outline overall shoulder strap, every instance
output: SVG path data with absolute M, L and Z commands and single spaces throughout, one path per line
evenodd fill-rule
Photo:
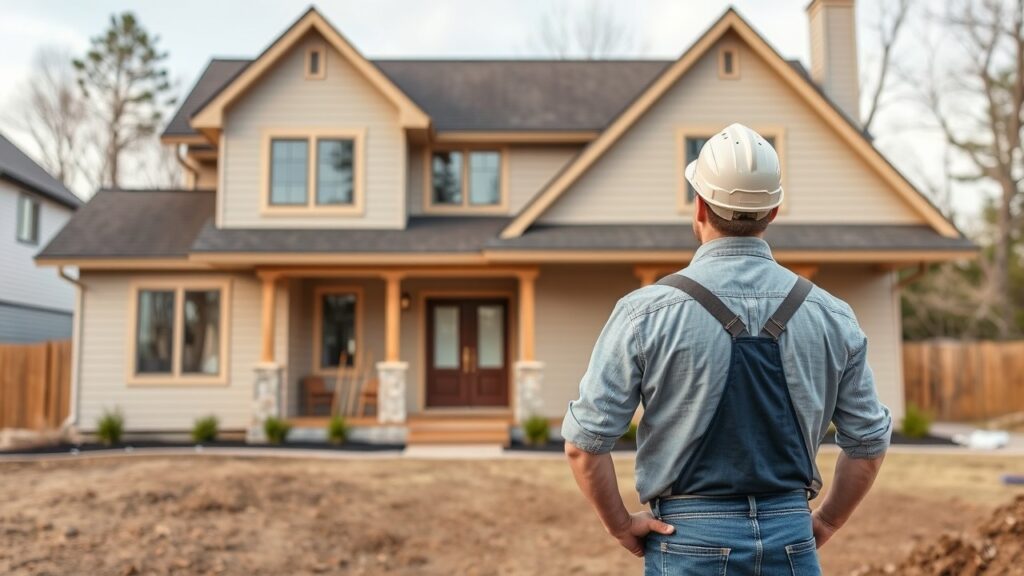
M 766 334 L 777 340 L 786 329 L 786 325 L 796 311 L 797 311 L 813 288 L 814 284 L 805 278 L 799 276 L 796 283 L 781 304 L 762 329 L 762 334 Z
M 685 276 L 673 273 L 659 280 L 656 284 L 674 287 L 689 295 L 712 315 L 724 328 L 734 338 L 746 333 L 746 327 L 740 316 L 732 312 L 720 299 L 699 283 Z

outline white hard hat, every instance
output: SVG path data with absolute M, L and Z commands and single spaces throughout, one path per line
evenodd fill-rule
M 695 191 L 709 206 L 713 211 L 724 219 L 749 218 L 761 219 L 781 204 L 783 197 L 780 163 L 775 149 L 755 131 L 739 123 L 734 123 L 722 130 L 707 141 L 700 150 L 699 156 L 686 167 L 685 177 Z

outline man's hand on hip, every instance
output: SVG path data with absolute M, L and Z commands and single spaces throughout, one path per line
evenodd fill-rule
M 817 548 L 819 549 L 826 544 L 838 529 L 838 528 L 821 517 L 819 511 L 815 510 L 812 514 L 812 523 L 813 535 L 815 539 Z
M 644 557 L 644 539 L 651 531 L 666 535 L 674 533 L 674 527 L 658 520 L 649 512 L 645 511 L 631 514 L 627 517 L 629 522 L 613 530 L 609 530 L 610 534 L 617 539 L 622 546 L 635 556 Z

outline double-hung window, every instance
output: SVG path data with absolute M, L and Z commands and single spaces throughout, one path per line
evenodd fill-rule
M 25 194 L 18 195 L 17 208 L 16 237 L 19 242 L 35 245 L 39 243 L 40 207 L 39 201 Z
M 131 318 L 132 324 L 130 384 L 222 384 L 226 382 L 227 340 L 225 332 L 227 324 L 229 290 L 227 281 L 208 282 L 166 283 L 140 284 L 133 289 Z
M 504 155 L 501 150 L 474 149 L 444 149 L 431 152 L 429 158 L 426 206 L 428 211 L 492 211 L 501 210 L 505 208 Z
M 360 129 L 355 131 L 272 132 L 265 135 L 266 160 L 265 197 L 264 211 L 269 214 L 314 210 L 336 213 L 360 213 L 363 207 L 361 161 L 363 133 Z

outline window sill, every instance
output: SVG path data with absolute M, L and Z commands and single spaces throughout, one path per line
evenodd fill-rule
M 214 376 L 200 376 L 188 377 L 167 375 L 141 376 L 137 375 L 128 379 L 126 383 L 129 387 L 222 387 L 229 385 L 226 375 Z
M 261 210 L 261 214 L 265 216 L 361 216 L 365 213 L 361 206 L 319 206 L 297 205 L 295 206 L 266 206 Z

